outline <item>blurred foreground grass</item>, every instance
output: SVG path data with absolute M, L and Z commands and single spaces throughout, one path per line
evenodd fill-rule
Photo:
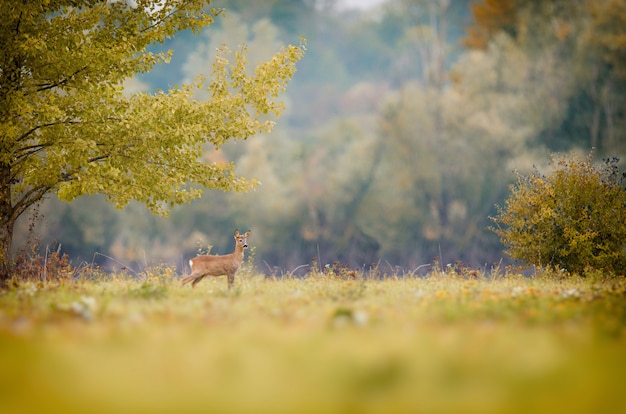
M 154 274 L 140 281 L 119 277 L 98 281 L 27 282 L 0 294 L 0 412 L 183 413 L 374 413 L 461 413 L 624 412 L 623 381 L 626 364 L 626 283 L 623 278 L 594 280 L 541 277 L 529 279 L 513 275 L 492 279 L 465 279 L 449 274 L 433 274 L 426 278 L 394 278 L 383 280 L 341 280 L 326 277 L 272 280 L 262 276 L 238 277 L 236 290 L 228 292 L 224 278 L 203 281 L 193 290 L 166 274 Z

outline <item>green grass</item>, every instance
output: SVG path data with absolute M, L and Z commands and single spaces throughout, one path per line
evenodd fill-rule
M 207 413 L 544 413 L 549 412 L 604 413 L 626 411 L 623 395 L 623 376 L 626 369 L 626 281 L 622 278 L 559 280 L 553 277 L 525 278 L 513 274 L 493 279 L 466 279 L 453 274 L 434 273 L 427 278 L 391 278 L 384 280 L 344 280 L 320 275 L 307 279 L 270 280 L 260 276 L 238 277 L 236 288 L 228 292 L 224 278 L 203 281 L 192 290 L 167 273 L 147 274 L 141 281 L 120 277 L 99 281 L 24 282 L 0 294 L 0 411 L 8 413 L 52 412 Z

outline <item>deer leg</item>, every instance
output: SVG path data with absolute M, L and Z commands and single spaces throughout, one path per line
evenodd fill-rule
M 191 282 L 192 289 L 193 288 L 194 288 L 196 284 L 200 282 L 204 277 L 204 275 L 201 276 L 197 277 Z
M 188 283 L 194 281 L 194 283 L 197 279 L 202 277 L 202 275 L 198 273 L 194 272 L 192 272 L 192 273 L 182 279 L 182 285 L 184 285 Z
M 235 273 L 234 272 L 227 275 L 228 286 L 229 290 L 234 284 L 235 277 Z

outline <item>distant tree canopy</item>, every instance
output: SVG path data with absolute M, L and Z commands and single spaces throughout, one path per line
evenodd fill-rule
M 486 50 L 489 42 L 497 32 L 504 31 L 514 35 L 515 29 L 516 11 L 515 0 L 483 0 L 485 1 L 475 3 L 470 6 L 474 20 L 473 24 L 466 29 L 467 33 L 466 37 L 461 40 L 462 44 L 469 48 Z
M 183 203 L 200 196 L 202 189 L 243 190 L 254 187 L 256 183 L 235 175 L 233 163 L 208 162 L 203 158 L 207 144 L 217 149 L 230 139 L 244 139 L 261 132 L 269 132 L 274 124 L 266 114 L 278 115 L 284 106 L 274 99 L 283 91 L 304 51 L 304 47 L 290 46 L 282 49 L 268 61 L 257 66 L 252 75 L 247 74 L 246 47 L 233 52 L 221 49 L 206 79 L 198 76 L 192 83 L 153 94 L 138 93 L 131 96 L 123 95 L 122 82 L 135 74 L 149 71 L 155 64 L 167 62 L 171 53 L 153 53 L 146 50 L 149 45 L 162 42 L 182 30 L 197 32 L 212 23 L 222 10 L 208 9 L 209 0 L 151 1 L 38 0 L 28 1 L 0 0 L 3 17 L 0 22 L 0 232 L 0 271 L 7 277 L 14 225 L 18 217 L 48 194 L 55 193 L 63 200 L 72 200 L 83 194 L 102 194 L 117 207 L 125 206 L 130 200 L 142 201 L 152 212 L 163 213 L 170 205 Z M 202 102 L 191 100 L 195 89 L 206 89 L 210 98 Z
M 623 153 L 626 149 L 625 118 L 626 114 L 626 4 L 623 0 L 484 0 L 471 5 L 473 21 L 466 29 L 466 35 L 460 42 L 470 49 L 488 51 L 501 41 L 500 37 L 507 36 L 530 59 L 537 64 L 527 72 L 527 78 L 533 81 L 539 80 L 546 75 L 548 70 L 560 71 L 559 80 L 551 88 L 550 95 L 562 108 L 558 121 L 546 126 L 538 138 L 551 149 L 562 151 L 575 147 L 596 148 L 606 154 Z

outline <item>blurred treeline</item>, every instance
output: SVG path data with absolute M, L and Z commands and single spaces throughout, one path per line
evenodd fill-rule
M 496 235 L 486 229 L 496 208 L 507 197 L 514 170 L 528 171 L 534 164 L 545 165 L 549 151 L 595 151 L 597 158 L 626 154 L 626 0 L 389 0 L 373 10 L 346 10 L 330 0 L 215 1 L 214 7 L 226 7 L 226 17 L 197 37 L 183 32 L 160 48 L 174 50 L 172 62 L 128 83 L 128 89 L 152 90 L 190 81 L 199 73 L 208 73 L 215 48 L 224 43 L 233 49 L 246 42 L 251 65 L 275 52 L 282 44 L 299 42 L 300 35 L 307 39 L 307 53 L 285 95 L 286 111 L 271 134 L 228 145 L 219 151 L 207 149 L 207 159 L 234 161 L 244 176 L 258 178 L 263 184 L 254 192 L 243 194 L 208 193 L 189 205 L 175 207 L 168 218 L 151 216 L 141 205 L 133 204 L 118 212 L 99 197 L 83 197 L 70 205 L 51 198 L 40 207 L 35 229 L 43 247 L 57 244 L 76 261 L 123 264 L 133 268 L 164 262 L 177 264 L 182 272 L 187 259 L 210 245 L 214 253 L 228 253 L 233 247 L 232 231 L 252 229 L 250 241 L 260 271 L 288 270 L 315 260 L 322 265 L 335 261 L 366 269 L 374 263 L 411 269 L 437 258 L 445 264 L 457 260 L 474 265 L 490 265 L 504 255 Z M 16 242 L 28 239 L 29 219 L 21 221 Z

